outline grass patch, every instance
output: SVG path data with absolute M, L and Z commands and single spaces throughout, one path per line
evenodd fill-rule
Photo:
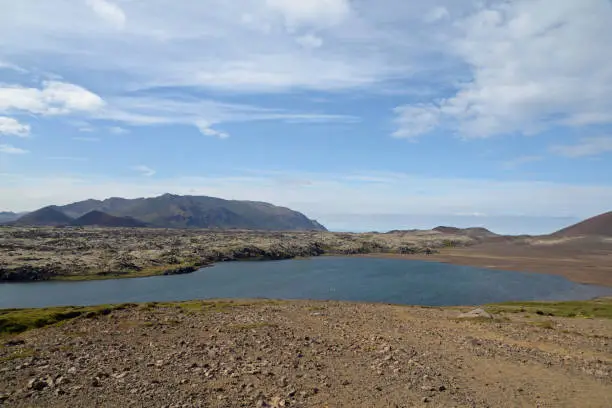
M 507 302 L 498 304 L 488 305 L 487 310 L 492 313 L 523 313 L 547 316 L 572 317 L 595 318 L 603 318 L 612 319 L 612 298 L 608 297 L 584 301 L 548 302 Z
M 17 334 L 32 329 L 59 324 L 78 317 L 93 318 L 103 315 L 108 315 L 114 310 L 122 310 L 133 306 L 130 304 L 122 304 L 113 306 L 105 305 L 86 307 L 59 307 L 36 309 L 12 309 L 0 310 L 0 334 Z

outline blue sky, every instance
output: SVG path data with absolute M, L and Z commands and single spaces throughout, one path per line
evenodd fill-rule
M 89 198 L 153 196 L 167 192 L 267 201 L 302 211 L 335 230 L 365 230 L 432 227 L 439 224 L 486 226 L 505 233 L 544 233 L 586 217 L 610 210 L 612 199 L 612 4 L 609 0 L 422 1 L 412 0 L 239 0 L 231 1 L 104 0 L 0 1 L 0 210 L 22 211 Z

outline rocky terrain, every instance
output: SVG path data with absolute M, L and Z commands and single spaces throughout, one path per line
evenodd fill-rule
M 603 299 L 595 306 L 585 307 L 595 314 L 571 318 L 566 306 L 489 306 L 493 319 L 485 311 L 460 315 L 471 308 L 432 308 L 331 302 L 217 301 L 158 304 L 126 305 L 118 309 L 86 314 L 60 324 L 2 338 L 0 349 L 0 406 L 15 407 L 361 407 L 612 407 L 612 301 Z
M 197 230 L 192 229 L 63 228 L 41 227 L 0 227 L 0 281 L 24 281 L 58 279 L 88 279 L 118 277 L 131 277 L 191 272 L 213 262 L 250 259 L 283 259 L 331 254 L 395 253 L 400 254 L 415 254 L 452 245 L 456 247 L 470 245 L 479 242 L 479 238 L 462 234 L 446 234 L 435 231 L 415 232 L 398 232 L 391 234 L 366 234 L 334 233 L 322 231 L 290 232 Z

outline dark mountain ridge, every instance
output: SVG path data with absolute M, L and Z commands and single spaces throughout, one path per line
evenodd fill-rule
M 72 221 L 70 225 L 77 226 L 90 226 L 113 227 L 117 227 L 138 228 L 147 227 L 147 224 L 131 217 L 117 217 L 97 210 L 93 210 L 73 221 Z
M 63 213 L 57 206 L 47 206 L 33 212 L 31 212 L 19 218 L 11 224 L 21 226 L 61 226 L 68 225 L 73 221 L 72 218 Z
M 66 218 L 59 216 L 47 217 L 54 223 L 37 223 L 37 216 L 18 220 L 18 225 L 67 225 L 93 211 L 98 212 L 90 217 L 111 222 L 120 222 L 107 217 L 125 218 L 127 217 L 152 227 L 171 228 L 208 228 L 270 230 L 309 230 L 326 231 L 325 227 L 297 211 L 263 202 L 228 200 L 204 196 L 184 196 L 165 194 L 159 197 L 128 199 L 114 197 L 103 200 L 86 200 L 62 206 L 45 207 L 54 209 Z
M 0 212 L 0 224 L 12 222 L 16 220 L 24 214 L 20 214 L 12 212 L 7 211 L 5 212 Z

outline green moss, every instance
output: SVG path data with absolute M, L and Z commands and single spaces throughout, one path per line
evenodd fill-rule
M 547 316 L 572 317 L 593 318 L 603 318 L 612 319 L 612 298 L 608 297 L 584 301 L 548 302 L 511 302 L 489 305 L 486 309 L 494 314 L 499 313 L 523 313 Z
M 88 307 L 58 307 L 38 309 L 14 309 L 0 310 L 0 334 L 15 334 L 23 332 L 30 329 L 39 328 L 64 322 L 78 317 L 93 318 L 103 315 L 108 315 L 114 310 L 120 310 L 132 307 L 130 304 L 121 304 L 112 306 L 104 305 Z

